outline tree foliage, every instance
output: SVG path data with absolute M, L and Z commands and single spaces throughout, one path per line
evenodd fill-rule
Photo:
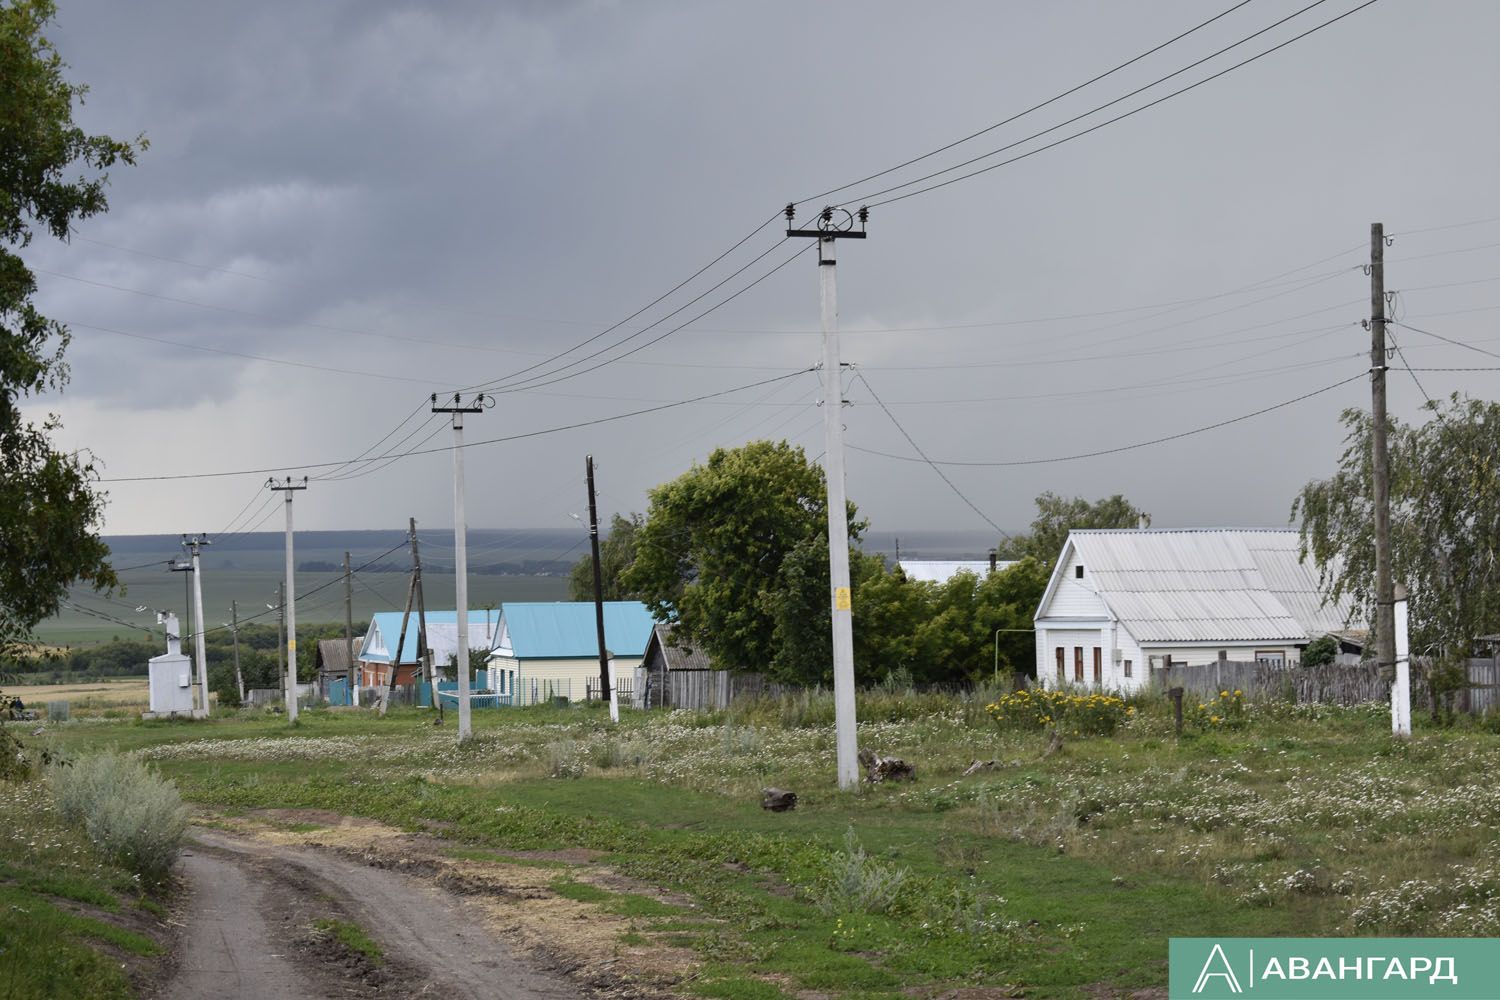
M 1418 427 L 1391 420 L 1388 433 L 1391 476 L 1392 563 L 1394 579 L 1408 588 L 1411 647 L 1414 653 L 1465 656 L 1475 636 L 1500 632 L 1500 404 L 1455 396 L 1427 405 L 1433 417 Z M 1347 431 L 1338 470 L 1331 478 L 1306 484 L 1292 506 L 1292 519 L 1300 521 L 1302 550 L 1319 564 L 1322 584 L 1333 598 L 1351 598 L 1357 619 L 1372 622 L 1375 594 L 1370 415 L 1352 408 L 1341 416 Z
M 98 473 L 91 457 L 54 450 L 50 436 L 61 426 L 55 414 L 34 422 L 21 412 L 22 400 L 62 388 L 69 378 L 63 354 L 68 342 L 67 329 L 35 308 L 36 278 L 20 256 L 38 230 L 66 240 L 73 222 L 106 211 L 106 169 L 118 163 L 131 163 L 146 144 L 142 138 L 127 142 L 88 134 L 72 122 L 74 106 L 82 103 L 87 88 L 64 79 L 64 63 L 42 32 L 56 11 L 52 0 L 10 0 L 0 6 L 0 236 L 0 647 L 24 638 L 38 621 L 56 613 L 68 585 L 81 580 L 97 588 L 111 588 L 118 583 L 106 560 L 108 549 L 99 537 L 104 498 L 93 487 Z
M 643 516 L 633 512 L 628 518 L 616 513 L 612 517 L 607 536 L 600 539 L 600 563 L 603 600 L 609 601 L 637 599 L 637 595 L 623 584 L 624 573 L 634 561 L 637 546 L 636 534 L 644 522 Z M 592 556 L 591 551 L 575 563 L 569 574 L 569 587 L 570 599 L 576 601 L 590 601 L 594 600 Z
M 1031 557 L 1049 570 L 1060 553 L 1070 531 L 1076 529 L 1128 529 L 1150 524 L 1150 516 L 1117 493 L 1092 503 L 1081 497 L 1066 498 L 1048 491 L 1035 498 L 1039 514 L 1031 523 L 1029 532 L 1002 539 L 997 548 L 998 557 L 1007 561 Z
M 809 574 L 816 559 L 815 550 L 826 530 L 826 490 L 822 469 L 809 462 L 802 449 L 783 442 L 755 441 L 738 448 L 714 450 L 705 465 L 696 465 L 678 478 L 652 489 L 646 521 L 635 531 L 636 558 L 620 580 L 624 588 L 646 602 L 658 620 L 676 619 L 683 645 L 705 650 L 716 667 L 769 671 L 786 645 L 777 633 L 778 607 L 784 588 L 816 586 Z M 851 539 L 857 539 L 864 526 L 851 503 L 847 509 Z M 823 571 L 823 601 L 828 601 L 826 564 Z

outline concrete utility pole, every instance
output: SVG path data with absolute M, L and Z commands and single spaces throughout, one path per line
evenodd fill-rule
M 1371 316 L 1369 327 L 1372 339 L 1370 372 L 1372 393 L 1372 458 L 1376 593 L 1374 632 L 1376 660 L 1381 671 L 1396 665 L 1394 617 L 1394 589 L 1391 550 L 1390 501 L 1390 472 L 1387 439 L 1387 394 L 1386 299 L 1383 268 L 1383 253 L 1386 243 L 1382 223 L 1372 223 L 1370 244 Z
M 195 655 L 202 711 L 206 717 L 209 713 L 210 707 L 207 680 L 205 634 L 202 593 L 200 552 L 201 546 L 211 544 L 205 535 L 195 535 L 191 537 L 183 535 L 182 544 L 191 553 L 192 577 L 194 593 L 193 608 L 197 627 L 194 634 L 195 644 Z
M 836 240 L 841 239 L 864 239 L 868 210 L 862 206 L 858 211 L 859 230 L 854 229 L 856 215 L 826 206 L 819 215 L 815 229 L 792 229 L 796 206 L 789 204 L 785 211 L 788 224 L 787 237 L 816 238 L 819 255 L 823 353 L 825 452 L 828 540 L 830 562 L 837 771 L 840 789 L 854 788 L 858 781 L 855 684 L 853 668 L 852 611 L 844 469 L 842 371 L 839 352 L 836 283 Z
M 600 669 L 600 698 L 608 698 L 611 703 L 611 720 L 617 723 L 618 717 L 613 696 L 613 682 L 606 642 L 602 587 L 602 577 L 593 460 L 590 454 L 586 459 L 586 477 L 589 507 L 589 527 L 592 557 L 592 572 L 598 654 Z
M 350 554 L 347 550 L 344 554 L 344 561 L 346 626 L 347 682 L 351 692 L 351 698 L 353 706 L 359 706 L 355 673 L 352 633 L 352 575 L 350 567 Z
M 233 639 L 233 649 L 235 677 L 240 702 L 243 706 L 245 699 L 245 691 L 240 662 L 238 639 L 237 601 L 232 600 L 231 606 L 232 614 L 232 621 L 231 628 Z
M 455 595 L 457 618 L 457 641 L 456 664 L 458 681 L 459 741 L 463 742 L 471 738 L 470 669 L 468 651 L 467 616 L 467 578 L 464 475 L 463 470 L 463 414 L 479 413 L 495 402 L 492 396 L 474 395 L 466 405 L 458 393 L 453 394 L 451 405 L 439 406 L 435 392 L 431 398 L 431 412 L 451 414 L 454 433 L 454 489 Z
M 187 574 L 184 578 L 184 606 L 183 623 L 185 627 L 181 634 L 182 639 L 194 634 L 193 595 L 193 580 L 196 576 L 196 561 L 190 560 L 175 560 L 168 564 L 169 571 Z M 204 696 L 201 711 L 207 715 L 207 702 Z M 200 687 L 201 692 L 206 693 L 206 689 Z
M 289 723 L 297 721 L 297 675 L 294 560 L 293 499 L 295 492 L 307 489 L 307 479 L 304 475 L 300 484 L 295 484 L 289 475 L 282 484 L 271 478 L 266 485 L 273 491 L 284 493 L 286 520 L 285 561 L 285 598 L 283 604 L 286 623 L 287 677 L 286 688 L 286 712 Z
M 1410 674 L 1408 629 L 1408 605 L 1406 588 L 1398 585 L 1394 589 L 1393 617 L 1394 633 L 1395 668 L 1392 692 L 1392 719 L 1393 735 L 1405 738 L 1411 737 Z

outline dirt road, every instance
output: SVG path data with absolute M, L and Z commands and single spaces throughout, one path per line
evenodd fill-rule
M 362 864 L 330 851 L 261 842 L 200 829 L 180 868 L 189 886 L 176 972 L 158 995 L 159 1000 L 263 1000 L 268 997 L 314 1000 L 329 997 L 441 997 L 445 1000 L 579 1000 L 584 996 L 558 974 L 537 968 L 487 931 L 475 904 L 409 875 Z M 337 930 L 356 927 L 379 948 L 376 957 L 340 939 Z

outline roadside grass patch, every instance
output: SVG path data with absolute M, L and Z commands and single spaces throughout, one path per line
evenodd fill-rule
M 313 928 L 329 939 L 337 942 L 345 948 L 362 956 L 372 964 L 378 967 L 384 963 L 384 954 L 379 945 L 364 932 L 358 925 L 348 921 L 329 918 L 320 918 L 313 922 Z

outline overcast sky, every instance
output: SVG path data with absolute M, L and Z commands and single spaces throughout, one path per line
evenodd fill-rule
M 503 379 L 603 331 L 685 279 L 786 204 L 890 167 L 1009 117 L 1140 54 L 1231 5 L 1219 3 L 624 3 L 130 2 L 64 0 L 51 38 L 91 93 L 80 119 L 87 129 L 151 139 L 138 166 L 114 172 L 109 215 L 82 222 L 71 246 L 40 239 L 29 251 L 48 313 L 73 325 L 72 385 L 41 403 L 63 417 L 62 443 L 95 451 L 108 479 L 271 469 L 451 443 L 423 403 L 428 394 Z M 1500 352 L 1500 221 L 1437 229 L 1497 217 L 1500 4 L 1387 0 L 1164 104 L 1008 166 L 872 211 L 867 241 L 839 244 L 844 357 L 863 373 L 846 388 L 848 444 L 911 458 L 915 451 L 873 399 L 872 387 L 924 452 L 942 462 L 1056 458 L 1131 445 L 1250 413 L 1353 377 L 1347 385 L 1233 426 L 1116 455 L 1048 464 L 946 470 L 953 482 L 995 524 L 1023 528 L 1038 493 L 1126 494 L 1164 526 L 1284 524 L 1296 489 L 1338 461 L 1341 408 L 1368 404 L 1368 280 L 1361 270 L 1372 220 L 1396 234 L 1386 272 L 1402 318 L 1421 328 Z M 471 526 L 560 527 L 584 508 L 583 456 L 597 457 L 604 511 L 645 509 L 645 491 L 720 447 L 770 435 L 823 453 L 817 376 L 807 373 L 686 407 L 466 451 Z M 620 361 L 554 384 L 508 393 L 466 425 L 470 441 L 523 434 L 747 385 L 812 367 L 820 357 L 817 266 L 806 254 L 700 321 Z M 443 451 L 376 466 L 305 470 L 321 479 L 297 499 L 299 527 L 452 526 L 451 455 Z M 1254 0 L 1206 28 L 1036 113 L 830 200 L 851 199 L 1010 144 L 1108 102 L 1271 24 L 1304 4 Z M 234 476 L 109 484 L 108 533 L 211 531 L 260 521 L 264 471 Z M 848 492 L 878 529 L 984 528 L 985 523 L 928 467 L 851 449 Z M 641 330 L 769 250 L 768 257 L 661 325 L 565 375 L 618 355 L 698 314 L 788 258 L 777 220 L 683 291 L 563 360 L 573 360 Z M 1175 90 L 1358 5 L 1330 1 L 1158 87 L 1005 153 L 1024 153 Z M 1497 366 L 1495 359 L 1395 327 L 1413 367 Z M 1426 372 L 1426 392 L 1493 395 L 1494 373 Z M 1423 398 L 1409 374 L 1392 372 L 1392 411 L 1409 420 Z

